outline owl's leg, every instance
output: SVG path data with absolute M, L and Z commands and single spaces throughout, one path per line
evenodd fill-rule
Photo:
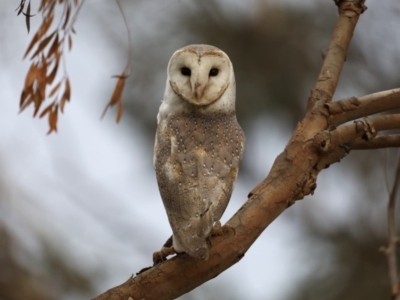
M 160 251 L 157 251 L 153 253 L 153 264 L 155 265 L 160 263 L 166 260 L 167 256 L 172 255 L 177 253 L 173 247 L 173 244 L 172 235 L 165 243 Z
M 172 247 L 173 245 L 173 237 L 171 234 L 171 238 L 170 236 L 164 244 L 163 247 Z
M 220 221 L 216 221 L 211 231 L 211 236 L 221 236 L 230 231 L 233 231 L 235 234 L 234 228 L 228 225 L 221 226 L 221 225 Z

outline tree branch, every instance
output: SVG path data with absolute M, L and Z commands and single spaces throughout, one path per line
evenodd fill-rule
M 370 115 L 398 108 L 400 108 L 400 88 L 388 90 L 360 97 L 353 97 L 333 102 L 326 103 L 329 113 L 331 114 L 331 126 L 334 128 L 346 122 Z
M 347 51 L 349 45 L 356 25 L 360 15 L 366 10 L 365 1 L 346 1 L 334 0 L 339 9 L 339 16 L 329 44 L 328 49 L 325 55 L 323 64 L 315 86 L 308 101 L 308 110 L 312 109 L 317 101 L 322 100 L 325 102 L 329 102 L 332 98 L 337 86 L 343 65 L 346 59 Z
M 389 275 L 391 284 L 392 294 L 392 299 L 400 300 L 399 280 L 398 276 L 396 251 L 398 240 L 396 233 L 395 210 L 397 192 L 399 184 L 400 178 L 400 157 L 399 157 L 396 170 L 394 183 L 391 191 L 389 197 L 387 216 L 388 226 L 388 246 L 382 249 L 385 254 L 386 254 L 388 262 Z
M 302 199 L 305 195 L 312 194 L 316 186 L 316 174 L 315 167 L 324 153 L 318 150 L 319 145 L 313 142 L 315 136 L 329 127 L 329 113 L 323 102 L 330 100 L 335 90 L 353 31 L 360 14 L 365 10 L 364 1 L 336 1 L 339 8 L 339 16 L 318 81 L 309 100 L 308 110 L 305 117 L 297 126 L 285 150 L 277 157 L 267 178 L 252 190 L 247 201 L 227 223 L 232 230 L 221 236 L 212 238 L 210 252 L 208 260 L 198 260 L 183 254 L 152 267 L 133 277 L 121 285 L 111 289 L 93 300 L 100 300 L 141 299 L 153 300 L 173 299 L 191 290 L 216 276 L 239 261 L 250 247 L 271 222 L 296 200 Z M 321 105 L 316 105 L 318 100 L 323 100 Z
M 353 150 L 367 150 L 372 149 L 400 147 L 400 135 L 396 134 L 392 134 L 394 135 L 385 135 L 377 136 L 372 139 L 368 141 L 364 140 L 361 138 L 356 139 L 349 147 Z
M 400 129 L 400 114 L 391 114 L 389 115 L 383 115 L 368 117 L 358 120 L 353 123 L 339 128 L 331 132 L 325 131 L 315 136 L 314 141 L 315 142 L 321 145 L 322 151 L 327 152 L 331 151 L 340 146 L 350 146 L 350 144 L 360 138 L 366 141 L 370 141 L 376 136 L 377 132 L 387 130 L 396 129 Z

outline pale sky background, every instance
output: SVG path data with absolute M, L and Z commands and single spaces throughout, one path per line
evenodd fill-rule
M 40 262 L 40 244 L 35 237 L 39 234 L 63 254 L 71 265 L 75 265 L 88 274 L 101 270 L 108 274 L 98 283 L 97 292 L 102 292 L 125 281 L 132 274 L 152 264 L 152 252 L 159 249 L 171 233 L 165 212 L 159 194 L 152 164 L 152 151 L 140 125 L 126 117 L 117 125 L 114 121 L 114 111 L 109 111 L 104 119 L 99 119 L 114 87 L 115 81 L 109 77 L 123 70 L 125 55 L 124 49 L 117 51 L 103 33 L 102 23 L 108 14 L 118 13 L 116 5 L 107 1 L 87 1 L 78 19 L 73 51 L 66 57 L 72 86 L 72 101 L 66 105 L 65 114 L 59 117 L 58 134 L 45 135 L 48 127 L 46 119 L 32 119 L 30 108 L 19 115 L 19 98 L 29 62 L 21 59 L 32 36 L 27 34 L 24 19 L 15 15 L 16 1 L 1 1 L 0 6 L 0 170 L 2 195 L 5 201 L 0 201 L 0 219 L 19 239 Z M 346 164 L 346 158 L 341 164 L 332 166 L 319 177 L 316 195 L 296 204 L 271 224 L 239 263 L 196 290 L 206 293 L 222 285 L 240 299 L 284 299 L 299 278 L 314 270 L 314 261 L 321 260 L 331 263 L 326 249 L 317 247 L 310 251 L 303 237 L 302 220 L 308 207 L 317 208 L 323 227 L 345 222 L 351 225 L 351 217 L 362 203 L 363 184 Z M 249 166 L 255 170 L 256 178 L 249 180 L 241 177 L 237 184 L 230 204 L 223 218 L 224 223 L 243 204 L 249 191 L 266 176 L 275 158 L 284 148 L 293 129 L 284 123 L 284 117 L 277 115 L 268 119 L 255 120 L 250 131 L 246 132 L 247 140 L 246 151 Z M 167 1 L 139 1 L 134 10 L 128 11 L 133 40 L 150 39 L 177 9 L 191 9 L 190 1 L 171 0 Z M 368 48 L 374 41 L 371 36 L 397 31 L 398 21 L 381 19 L 386 4 L 368 1 L 369 10 L 362 17 L 354 40 Z M 400 53 L 400 40 L 397 34 L 389 41 L 391 48 L 383 48 L 382 56 L 369 58 L 377 64 L 387 64 L 388 72 L 399 72 L 392 65 L 400 63 L 390 59 L 394 48 Z M 166 76 L 148 83 L 148 89 L 154 89 L 155 99 L 142 99 L 151 102 L 157 107 L 163 95 Z M 238 1 L 230 1 L 232 13 L 251 16 L 254 1 Z M 363 94 L 363 91 L 354 91 L 342 82 L 336 98 Z M 121 23 L 110 29 L 124 39 L 125 34 L 121 19 L 113 18 Z M 40 269 L 39 265 L 32 265 L 26 258 L 16 253 L 22 261 L 34 269 Z M 166 45 L 165 68 L 173 50 Z M 380 188 L 384 191 L 383 170 L 377 178 Z M 380 160 L 383 156 L 381 150 L 370 154 Z M 38 19 L 33 20 L 31 27 L 34 33 Z M 306 1 L 303 9 L 315 1 Z M 285 1 L 293 5 L 299 5 L 294 1 Z M 155 123 L 157 109 L 153 109 Z M 77 299 L 67 295 L 63 299 Z M 206 299 L 215 299 L 207 293 Z

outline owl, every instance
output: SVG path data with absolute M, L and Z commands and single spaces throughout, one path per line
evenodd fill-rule
M 245 139 L 243 131 L 237 121 L 235 111 L 235 79 L 232 64 L 228 56 L 218 48 L 207 45 L 190 45 L 176 51 L 168 63 L 168 76 L 163 100 L 157 118 L 158 124 L 154 152 L 154 165 L 159 189 L 173 234 L 161 250 L 153 254 L 154 263 L 158 263 L 171 254 L 184 252 L 193 257 L 201 259 L 209 259 L 209 237 L 220 228 L 220 219 L 228 205 L 238 173 L 239 163 L 243 155 Z

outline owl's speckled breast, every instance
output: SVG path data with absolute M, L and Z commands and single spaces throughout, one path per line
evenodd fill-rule
M 157 131 L 156 144 L 156 157 L 155 164 L 159 187 L 172 229 L 174 233 L 174 248 L 177 244 L 182 245 L 182 250 L 198 257 L 197 251 L 205 251 L 205 240 L 210 234 L 214 222 L 220 219 L 228 204 L 238 172 L 239 164 L 244 148 L 244 134 L 236 119 L 235 114 L 228 114 L 216 113 L 207 115 L 191 113 L 170 115 L 161 122 Z
M 223 179 L 232 169 L 237 169 L 244 149 L 244 135 L 242 130 L 238 123 L 234 114 L 224 114 L 220 113 L 206 114 L 199 114 L 191 113 L 189 114 L 174 114 L 165 119 L 161 125 L 157 134 L 159 137 L 163 136 L 162 140 L 167 142 L 163 148 L 161 142 L 157 161 L 162 165 L 168 164 L 168 178 L 171 180 L 178 180 L 182 175 L 197 178 L 199 173 L 203 173 L 203 176 L 213 175 Z

